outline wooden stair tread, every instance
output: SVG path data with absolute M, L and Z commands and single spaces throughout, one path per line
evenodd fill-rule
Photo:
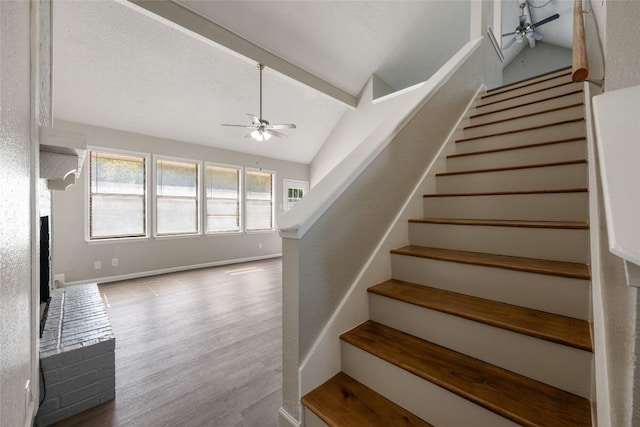
M 372 321 L 367 322 L 342 335 L 342 340 L 418 376 L 465 398 L 517 423 L 526 426 L 591 426 L 591 408 L 588 400 L 528 378 L 412 336 Z
M 417 246 L 410 245 L 405 247 L 392 250 L 391 253 L 395 254 L 441 260 L 446 261 L 508 269 L 533 273 L 588 280 L 590 279 L 589 267 L 585 264 L 529 258 L 465 251 Z
M 560 98 L 567 96 L 576 95 L 574 94 L 583 92 L 582 88 L 576 90 L 562 94 L 552 96 L 529 102 L 520 106 L 520 107 L 535 104 Z M 502 112 L 513 109 L 517 108 L 519 107 L 507 107 L 481 113 L 471 114 L 468 119 L 472 120 L 476 118 L 491 114 Z
M 555 122 L 553 123 L 535 126 L 528 127 L 515 130 L 498 132 L 490 134 L 479 136 L 467 138 L 459 139 L 454 142 L 458 143 L 472 141 L 480 139 L 504 135 L 517 133 L 524 132 L 537 129 L 562 125 L 572 123 L 583 121 L 586 119 L 582 118 L 577 118 L 579 119 L 574 119 Z
M 487 90 L 486 93 L 489 94 L 496 92 L 502 91 L 511 87 L 512 86 L 520 85 L 529 81 L 532 80 L 537 80 L 537 81 L 530 83 L 534 84 L 551 79 L 552 78 L 563 77 L 571 74 L 571 66 L 568 66 L 537 75 L 537 76 L 524 79 L 520 80 L 504 85 L 494 88 Z M 539 80 L 538 79 L 542 77 L 549 76 L 558 73 L 558 75 L 544 79 Z M 527 86 L 524 85 L 520 87 Z
M 408 221 L 414 223 L 444 224 L 459 225 L 482 226 L 516 227 L 529 228 L 542 228 L 565 229 L 575 229 L 584 230 L 589 229 L 588 222 L 562 221 L 541 221 L 519 220 L 492 220 L 470 219 L 429 218 L 415 218 Z
M 546 142 L 521 145 L 496 149 L 484 150 L 477 151 L 457 154 L 447 155 L 447 159 L 451 159 L 455 158 L 495 153 L 509 151 L 532 148 L 541 147 L 565 143 L 580 141 L 586 141 L 585 137 L 573 137 L 575 138 L 570 138 Z
M 452 197 L 481 196 L 495 196 L 522 195 L 545 194 L 568 193 L 585 193 L 589 191 L 585 188 L 576 188 L 572 189 L 539 190 L 510 191 L 498 192 L 487 192 L 465 193 L 442 193 L 424 194 L 423 198 Z
M 535 164 L 514 166 L 504 167 L 498 167 L 482 169 L 466 170 L 462 171 L 448 172 L 441 172 L 436 174 L 437 177 L 444 176 L 462 175 L 467 174 L 480 173 L 493 172 L 510 171 L 515 170 L 536 168 L 549 167 L 569 165 L 580 164 L 586 164 L 588 160 L 584 159 L 577 159 L 575 160 Z
M 301 402 L 331 427 L 371 426 L 378 425 L 384 420 L 384 425 L 392 426 L 421 427 L 432 427 L 431 425 L 345 374 L 341 372 L 303 397 Z
M 586 351 L 593 351 L 589 323 L 585 321 L 568 317 L 494 301 L 411 283 L 392 279 L 369 288 L 369 292 L 409 303 L 415 305 L 476 321 L 533 337 L 569 346 Z
M 518 95 L 513 96 L 493 101 L 490 100 L 494 95 L 498 95 L 497 93 L 493 94 L 486 95 L 482 95 L 480 99 L 481 103 L 475 107 L 480 108 L 486 106 L 496 104 L 502 102 L 511 100 L 550 90 L 569 85 L 574 85 L 579 88 L 580 84 L 572 81 L 568 82 L 562 83 L 548 87 Z M 483 102 L 487 100 L 490 102 Z
M 582 102 L 564 106 L 551 108 L 530 113 L 492 121 L 490 122 L 474 125 L 470 125 L 463 128 L 463 130 L 468 130 L 477 128 L 496 124 L 514 120 L 538 115 L 572 108 L 584 105 Z

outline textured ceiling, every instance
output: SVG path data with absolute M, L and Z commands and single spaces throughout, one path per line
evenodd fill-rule
M 54 2 L 54 114 L 56 118 L 305 163 L 310 162 L 347 108 L 341 103 L 273 70 L 266 69 L 264 75 L 264 117 L 272 123 L 297 123 L 298 129 L 287 131 L 289 138 L 260 143 L 244 138 L 245 129 L 220 127 L 221 123 L 247 123 L 246 113 L 258 114 L 258 72 L 254 62 L 189 32 L 179 30 L 129 2 L 104 0 Z M 354 95 L 358 94 L 371 75 L 376 74 L 398 89 L 426 79 L 468 40 L 469 1 L 235 1 L 231 2 L 201 1 L 183 3 L 246 39 Z M 443 40 L 433 36 L 441 30 L 455 35 Z
M 124 0 L 67 0 L 54 2 L 54 118 L 217 147 L 236 151 L 306 163 L 312 160 L 347 108 L 344 104 L 293 79 L 268 68 L 264 72 L 264 117 L 272 123 L 296 123 L 297 129 L 287 131 L 289 138 L 260 143 L 245 137 L 245 129 L 220 127 L 221 123 L 248 124 L 247 113 L 259 114 L 258 73 L 255 62 L 200 36 L 195 35 Z M 427 79 L 469 39 L 470 0 L 378 1 L 227 1 L 181 0 L 175 2 L 192 10 L 250 42 L 352 95 L 357 95 L 373 73 L 395 88 L 400 89 Z M 562 18 L 539 28 L 547 42 L 565 45 L 564 20 L 571 16 L 570 0 L 553 0 L 541 9 L 531 8 L 534 22 L 557 12 Z M 503 33 L 517 25 L 517 0 L 503 0 Z M 547 0 L 529 0 L 533 4 L 542 4 Z

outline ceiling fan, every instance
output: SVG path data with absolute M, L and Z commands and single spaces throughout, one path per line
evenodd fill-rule
M 281 137 L 287 137 L 287 135 L 278 131 L 282 129 L 296 129 L 296 124 L 271 124 L 262 117 L 262 73 L 265 65 L 259 63 L 258 67 L 260 74 L 260 97 L 259 116 L 252 114 L 247 114 L 251 119 L 251 125 L 221 124 L 221 126 L 241 127 L 244 128 L 253 129 L 250 133 L 245 136 L 246 139 L 250 137 L 258 141 L 268 141 L 272 136 Z
M 559 14 L 557 13 L 533 24 L 530 23 L 529 16 L 524 13 L 524 8 L 527 3 L 527 0 L 520 0 L 520 6 L 521 12 L 519 18 L 519 24 L 513 32 L 502 34 L 502 37 L 513 35 L 515 36 L 502 48 L 505 50 L 512 46 L 515 41 L 522 42 L 525 36 L 528 40 L 531 48 L 535 47 L 535 41 L 539 41 L 543 39 L 543 35 L 535 31 L 536 28 L 547 23 L 559 18 Z

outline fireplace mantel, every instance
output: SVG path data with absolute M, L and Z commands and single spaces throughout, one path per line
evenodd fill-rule
M 49 127 L 40 127 L 40 178 L 47 179 L 47 185 L 50 190 L 64 190 L 69 186 L 75 183 L 80 174 L 81 170 L 86 154 L 86 137 L 84 134 L 60 130 Z

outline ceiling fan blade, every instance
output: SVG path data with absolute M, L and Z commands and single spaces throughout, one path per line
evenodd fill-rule
M 502 49 L 502 50 L 506 50 L 510 48 L 513 45 L 516 40 L 516 39 L 514 36 Z
M 244 136 L 244 138 L 252 138 L 252 135 L 253 131 L 249 133 Z
M 254 126 L 248 125 L 229 124 L 221 124 L 221 126 L 235 127 L 250 128 L 254 128 Z
M 277 129 L 295 129 L 297 125 L 293 124 L 274 124 L 272 125 L 268 125 L 266 128 L 270 130 Z
M 504 37 L 516 34 L 518 32 L 516 31 L 513 32 L 502 34 L 502 37 Z
M 558 19 L 560 15 L 556 13 L 556 14 L 550 16 L 534 24 L 532 24 L 532 27 L 535 28 L 545 24 L 554 20 Z
M 267 132 L 272 135 L 278 137 L 282 137 L 286 138 L 289 136 L 281 132 L 271 129 L 270 128 Z

